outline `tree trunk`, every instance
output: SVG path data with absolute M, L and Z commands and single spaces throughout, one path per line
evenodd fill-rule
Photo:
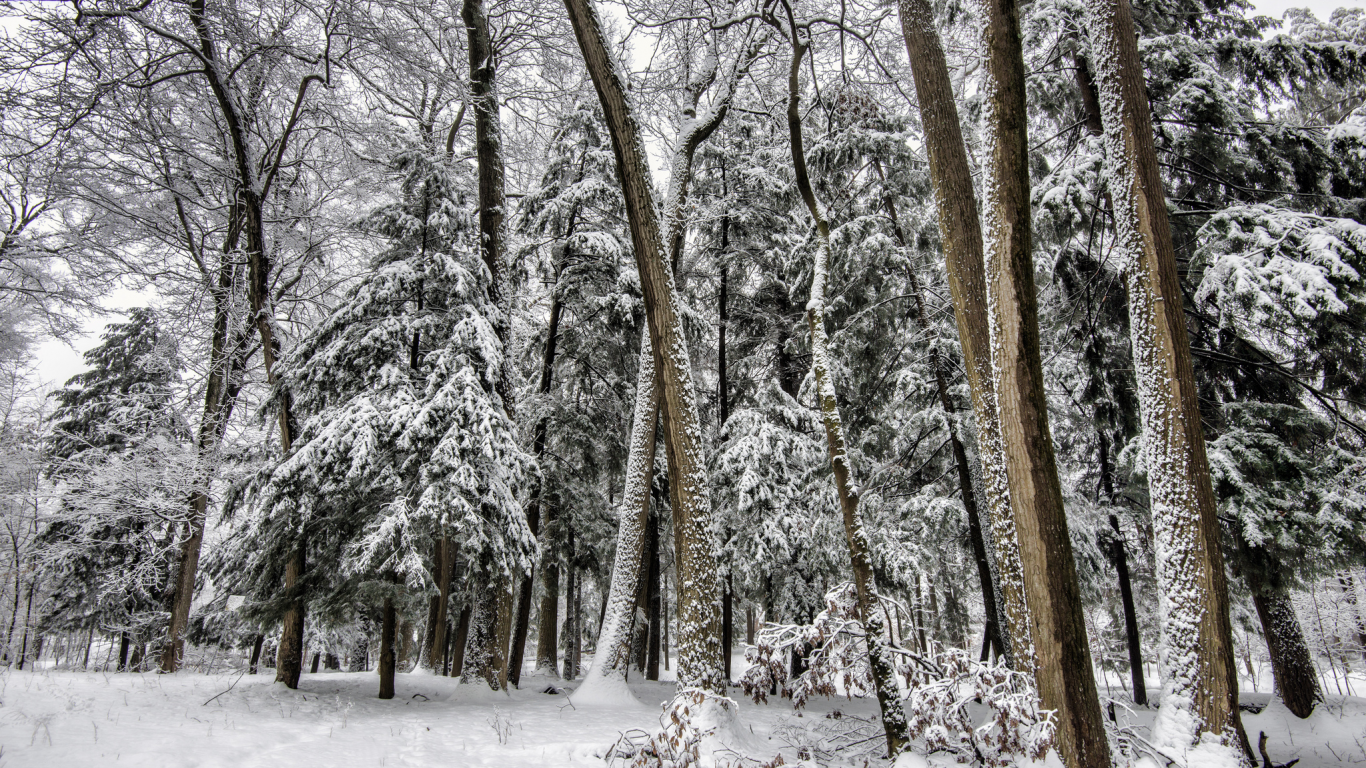
M 436 570 L 435 579 L 439 594 L 435 598 L 431 637 L 431 644 L 427 652 L 427 656 L 434 671 L 439 672 L 445 661 L 445 650 L 448 644 L 447 628 L 449 623 L 448 615 L 455 556 L 455 545 L 448 533 L 438 541 L 435 566 Z
M 310 674 L 318 674 L 322 655 L 321 652 L 315 652 L 312 659 L 310 667 Z
M 1300 624 L 1279 573 L 1281 566 L 1268 554 L 1253 555 L 1254 562 L 1242 570 L 1253 599 L 1267 645 L 1277 693 L 1290 711 L 1299 718 L 1308 718 L 1322 697 L 1317 673 Z M 1258 548 L 1248 548 L 1253 552 L 1259 552 Z
M 558 563 L 549 546 L 553 533 L 551 527 L 555 514 L 553 505 L 545 503 L 543 488 L 538 488 L 534 502 L 528 510 L 528 524 L 534 536 L 544 534 L 542 542 L 542 571 L 543 595 L 540 606 L 540 623 L 537 647 L 537 669 L 545 668 L 554 676 L 558 676 L 553 640 L 557 622 L 558 582 Z M 509 671 L 509 680 L 514 687 L 518 686 L 529 625 L 529 613 L 532 596 L 532 578 L 529 574 L 522 579 Z M 546 343 L 543 355 L 538 393 L 545 397 L 551 391 L 562 307 L 558 286 L 560 267 L 556 265 L 556 284 L 552 295 Z M 533 452 L 539 462 L 544 457 L 548 435 L 546 421 L 542 419 L 537 422 L 533 442 Z M 547 628 L 551 641 L 547 648 Z
M 636 395 L 626 474 L 626 483 L 619 509 L 616 552 L 603 621 L 599 634 L 594 664 L 585 685 L 598 678 L 626 678 L 636 601 L 647 540 L 646 531 L 651 501 L 650 492 L 656 453 L 656 428 L 659 405 L 653 354 L 649 347 L 649 333 L 643 331 L 636 382 Z M 572 570 L 571 566 L 570 587 L 566 594 L 566 612 L 572 596 Z M 566 678 L 570 679 L 568 654 L 566 654 Z
M 378 699 L 393 699 L 395 694 L 396 651 L 395 644 L 397 618 L 393 598 L 387 595 L 383 602 L 381 626 L 381 639 L 378 666 L 380 682 Z
M 1127 559 L 1127 555 L 1117 517 L 1111 514 L 1109 518 L 1115 537 L 1112 555 L 1118 577 L 1125 620 L 1126 638 L 1130 664 L 1134 700 L 1136 705 L 1147 706 L 1148 702 L 1141 649 L 1141 642 Z
M 647 597 L 647 610 L 648 632 L 646 654 L 646 662 L 644 668 L 645 680 L 659 681 L 660 625 L 660 558 L 658 528 L 658 516 L 652 514 L 647 534 L 650 540 L 649 547 L 649 571 L 647 577 L 648 590 Z
M 258 666 L 261 656 L 264 640 L 264 634 L 257 634 L 255 638 L 249 664 L 249 674 L 254 675 L 258 673 Z
M 680 305 L 669 266 L 664 257 L 664 242 L 657 217 L 647 156 L 626 90 L 608 48 L 592 0 L 565 0 L 566 7 L 605 114 L 621 179 L 645 305 L 654 363 L 660 377 L 661 401 L 675 537 L 683 545 L 676 548 L 678 570 L 680 638 L 678 668 L 679 688 L 699 688 L 719 693 L 726 691 L 721 669 L 716 550 L 713 518 L 707 496 L 706 452 L 686 340 L 681 328 Z
M 564 668 L 564 679 L 573 681 L 578 675 L 577 659 L 575 655 L 575 637 L 578 633 L 578 615 L 575 603 L 575 597 L 577 593 L 577 571 L 571 560 L 568 564 L 566 603 L 567 620 L 564 629 L 564 655 L 565 659 Z M 629 661 L 625 656 L 620 663 L 622 668 L 621 674 L 624 681 Z M 600 644 L 599 655 L 603 651 Z
M 825 326 L 825 288 L 831 248 L 829 226 L 814 195 L 807 169 L 803 146 L 800 106 L 800 70 L 809 45 L 809 38 L 800 37 L 794 22 L 790 31 L 793 53 L 789 71 L 787 121 L 797 187 L 815 224 L 818 240 L 807 314 L 812 344 L 812 369 L 816 379 L 818 399 L 843 520 L 857 595 L 858 615 L 863 625 L 870 669 L 880 708 L 889 757 L 895 758 L 908 745 L 907 726 L 896 681 L 895 670 L 884 636 L 883 614 L 872 567 L 870 547 L 858 506 L 859 494 L 852 477 L 852 466 L 846 448 L 843 426 L 830 367 L 830 353 Z
M 466 604 L 462 609 L 458 619 L 452 641 L 448 644 L 450 660 L 449 677 L 463 677 L 464 665 L 472 612 L 471 604 Z
M 1040 350 L 1031 238 L 1025 74 L 1017 8 L 1013 0 L 988 0 L 982 22 L 982 45 L 986 55 L 984 124 L 984 263 L 987 280 L 991 353 L 1011 503 L 1014 512 L 1035 660 L 1034 674 L 1043 707 L 1056 711 L 1055 747 L 1068 768 L 1109 768 L 1111 761 L 1095 680 L 1048 419 Z
M 732 580 L 728 576 L 723 594 L 723 660 L 724 672 L 728 685 L 732 679 L 733 631 L 733 598 L 731 586 Z
M 1345 601 L 1349 607 L 1356 630 L 1358 644 L 1362 657 L 1366 660 L 1366 617 L 1362 614 L 1355 587 L 1354 580 L 1350 571 L 1339 572 L 1339 583 L 1345 593 Z
M 129 653 L 131 645 L 129 634 L 125 632 L 120 634 L 119 653 L 119 658 L 117 670 L 121 672 L 128 671 L 129 665 Z M 22 669 L 22 657 L 21 655 L 19 668 Z
M 1087 28 L 1090 32 L 1107 153 L 1107 184 L 1114 206 L 1117 250 L 1127 282 L 1132 344 L 1143 429 L 1144 463 L 1148 468 L 1159 583 L 1164 594 L 1163 702 L 1153 734 L 1154 744 L 1183 753 L 1206 734 L 1251 758 L 1251 750 L 1241 723 L 1220 527 L 1209 474 L 1174 251 L 1135 30 L 1128 0 L 1087 0 Z
M 214 313 L 208 376 L 206 381 L 203 411 L 195 449 L 203 460 L 215 453 L 223 436 L 242 385 L 247 340 L 245 328 L 230 327 L 234 296 L 234 286 L 240 277 L 240 267 L 231 256 L 237 245 L 240 228 L 229 224 L 229 234 L 223 245 L 217 284 L 211 291 Z M 180 546 L 167 601 L 170 607 L 170 619 L 160 661 L 162 672 L 174 672 L 179 668 L 183 653 L 183 634 L 187 626 L 194 593 L 208 502 L 207 490 L 201 489 L 191 493 L 189 501 L 190 515 L 187 525 L 187 536 Z M 200 477 L 198 483 L 207 483 L 208 478 Z
M 971 468 L 963 442 L 959 437 L 960 424 L 957 415 L 958 410 L 949 393 L 947 364 L 940 355 L 937 348 L 932 346 L 930 350 L 930 364 L 935 376 L 936 390 L 948 424 L 950 443 L 959 480 L 960 492 L 968 522 L 969 538 L 978 572 L 985 616 L 983 661 L 987 661 L 987 654 L 993 650 L 998 657 L 1004 657 L 1004 649 L 997 612 L 997 600 L 991 566 L 981 525 Z M 908 269 L 907 273 L 916 322 L 922 333 L 930 334 L 931 328 L 924 304 L 923 293 L 914 269 Z M 901 226 L 893 197 L 888 193 L 883 199 L 898 244 L 905 252 L 910 253 L 910 243 Z M 880 161 L 874 159 L 873 164 L 881 181 L 886 181 Z
M 997 567 L 996 584 L 1001 609 L 998 626 L 1005 657 L 1014 669 L 1029 672 L 1035 667 L 1019 549 L 1010 495 L 990 354 L 990 340 L 982 233 L 973 181 L 944 50 L 934 23 L 933 10 L 929 0 L 900 0 L 900 15 L 922 119 L 949 285 L 954 305 L 963 361 L 973 403 L 979 457 Z
M 536 670 L 544 672 L 554 678 L 559 678 L 558 652 L 558 634 L 559 624 L 558 605 L 560 597 L 559 590 L 559 558 L 555 552 L 543 550 L 542 597 L 538 613 L 538 629 Z M 542 528 L 548 535 L 555 523 L 558 508 L 553 504 L 547 504 L 543 506 L 545 517 Z

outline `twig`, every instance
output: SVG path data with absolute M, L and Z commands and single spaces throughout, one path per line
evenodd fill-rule
M 231 691 L 245 674 L 247 670 L 244 668 L 243 670 L 229 687 L 229 688 L 217 694 L 204 702 L 203 706 L 207 706 L 207 705 L 221 696 Z

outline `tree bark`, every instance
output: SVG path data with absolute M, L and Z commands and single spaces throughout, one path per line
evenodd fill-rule
M 649 554 L 647 582 L 647 614 L 648 630 L 646 654 L 644 669 L 646 680 L 659 681 L 660 628 L 660 558 L 658 528 L 658 514 L 651 516 L 647 532 Z
M 230 326 L 234 295 L 233 289 L 240 269 L 230 255 L 237 245 L 240 228 L 230 221 L 229 232 L 223 246 L 217 283 L 210 292 L 213 302 L 214 317 L 203 411 L 197 438 L 196 449 L 202 462 L 207 460 L 216 450 L 224 434 L 244 379 L 242 375 L 247 339 L 245 329 Z M 160 661 L 162 672 L 174 672 L 179 668 L 183 653 L 183 634 L 187 625 L 196 582 L 208 503 L 207 490 L 199 489 L 191 493 L 189 501 L 190 513 L 185 540 L 181 543 L 168 597 L 170 619 Z M 201 477 L 199 483 L 207 483 L 207 478 Z
M 384 598 L 382 612 L 380 654 L 378 664 L 380 682 L 378 699 L 393 699 L 395 694 L 396 653 L 395 643 L 396 633 L 396 613 L 393 598 L 388 596 Z
M 559 582 L 559 559 L 556 553 L 543 550 L 542 597 L 538 613 L 538 633 L 536 657 L 536 670 L 545 672 L 553 678 L 559 678 L 558 649 L 558 636 L 559 622 L 558 605 L 560 597 Z M 548 536 L 555 523 L 558 508 L 553 504 L 547 504 L 542 507 L 545 514 L 542 529 Z
M 472 609 L 471 604 L 466 604 L 462 609 L 457 622 L 452 642 L 449 644 L 451 661 L 450 660 L 449 677 L 462 677 L 463 673 Z
M 669 471 L 675 537 L 683 545 L 676 548 L 679 577 L 679 621 L 683 629 L 679 647 L 678 678 L 680 688 L 700 688 L 723 694 L 725 689 L 721 668 L 716 553 L 713 518 L 707 496 L 706 455 L 686 339 L 682 332 L 679 301 L 670 268 L 664 257 L 664 243 L 655 208 L 647 157 L 624 83 L 609 53 L 592 0 L 565 0 L 565 5 L 605 114 L 624 192 L 629 223 L 645 304 L 652 352 L 661 383 L 661 409 Z
M 853 468 L 846 449 L 845 436 L 830 366 L 830 353 L 825 326 L 825 289 L 831 249 L 829 225 L 814 194 L 805 161 L 800 108 L 800 72 L 811 38 L 801 35 L 789 9 L 790 42 L 793 50 L 788 83 L 787 120 L 796 184 L 815 225 L 818 241 L 807 313 L 812 345 L 812 369 L 816 380 L 818 399 L 843 520 L 857 595 L 858 614 L 863 626 L 870 669 L 880 708 L 889 757 L 895 758 L 908 744 L 907 725 L 897 685 L 894 665 L 884 637 L 883 613 L 873 572 L 870 547 L 858 506 L 859 494 L 852 477 Z
M 261 657 L 264 640 L 264 634 L 257 634 L 254 641 L 249 664 L 249 674 L 254 675 L 258 673 L 258 665 Z
M 1135 704 L 1142 706 L 1148 705 L 1140 635 L 1137 621 L 1130 574 L 1127 562 L 1127 555 L 1117 517 L 1113 514 L 1108 517 L 1114 534 L 1112 557 L 1118 576 L 1125 622 L 1127 647 L 1131 669 L 1131 677 Z
M 1267 645 L 1277 693 L 1290 711 L 1301 719 L 1309 717 L 1317 704 L 1323 699 L 1316 670 L 1299 621 L 1279 574 L 1280 565 L 1269 555 L 1257 556 L 1254 565 L 1243 568 L 1243 576 L 1250 590 Z
M 1043 707 L 1056 711 L 1055 747 L 1068 768 L 1109 767 L 1111 762 L 1095 680 L 1049 424 L 1040 350 L 1031 238 L 1025 73 L 1017 7 L 1014 0 L 987 0 L 982 21 L 982 45 L 986 56 L 984 118 L 984 259 L 987 282 L 991 352 L 1011 503 L 1014 512 L 1035 660 L 1035 678 Z
M 1155 744 L 1183 752 L 1207 734 L 1250 758 L 1252 752 L 1242 727 L 1220 529 L 1207 462 L 1175 256 L 1135 30 L 1128 0 L 1087 0 L 1087 15 L 1107 154 L 1107 184 L 1114 206 L 1116 244 L 1127 283 L 1132 344 L 1143 433 L 1144 464 L 1148 469 L 1159 583 L 1163 591 L 1163 702 L 1153 734 Z
M 1007 663 L 1019 671 L 1033 672 L 1034 660 L 1016 529 L 1010 496 L 990 353 L 990 340 L 982 233 L 973 181 L 948 68 L 929 0 L 900 0 L 900 15 L 924 130 L 947 275 L 954 306 L 963 361 L 973 403 L 979 457 L 997 568 L 996 585 L 1001 609 L 998 628 Z

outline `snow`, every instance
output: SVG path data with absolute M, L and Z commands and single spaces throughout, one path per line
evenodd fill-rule
M 522 689 L 504 693 L 430 674 L 397 674 L 394 700 L 375 699 L 378 681 L 375 672 L 304 674 L 297 692 L 275 684 L 269 669 L 259 675 L 178 673 L 174 675 L 57 671 L 47 668 L 36 671 L 0 670 L 0 747 L 10 768 L 127 765 L 143 767 L 363 766 L 603 766 L 610 747 L 632 729 L 653 733 L 664 723 L 664 708 L 674 697 L 674 683 L 633 680 L 611 688 L 612 696 L 589 697 L 586 690 L 542 676 L 525 676 Z M 813 697 L 804 712 L 796 715 L 784 700 L 760 706 L 744 700 L 723 707 L 712 696 L 693 721 L 698 730 L 713 732 L 703 740 L 707 759 L 740 755 L 763 762 L 781 753 L 788 765 L 817 765 L 797 758 L 797 742 L 811 743 L 836 713 L 868 717 L 876 713 L 876 700 Z M 1244 712 L 1243 720 L 1254 749 L 1260 732 L 1268 733 L 1268 753 L 1277 764 L 1299 758 L 1298 768 L 1366 764 L 1366 698 L 1330 696 L 1309 719 L 1299 720 L 1268 694 L 1242 693 L 1244 704 L 1265 707 L 1259 714 Z M 1155 715 L 1152 709 L 1116 707 L 1120 726 L 1146 739 Z M 876 761 L 871 765 L 895 768 L 937 768 L 954 764 L 947 756 L 906 753 L 893 763 Z M 1189 768 L 1215 766 L 1198 746 L 1186 753 Z M 1038 768 L 1059 765 L 1051 751 Z M 1108 693 L 1121 701 L 1125 694 L 1117 689 Z M 543 693 L 553 683 L 561 693 Z

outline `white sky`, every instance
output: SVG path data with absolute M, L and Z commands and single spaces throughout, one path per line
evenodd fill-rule
M 43 382 L 59 386 L 72 376 L 84 370 L 83 353 L 98 344 L 101 331 L 107 323 L 117 321 L 117 317 L 86 318 L 86 334 L 71 345 L 52 340 L 46 341 L 37 346 L 36 354 L 39 376 Z M 1327 20 L 1334 9 L 1341 7 L 1360 7 L 1366 4 L 1366 0 L 1254 0 L 1253 4 L 1259 14 L 1281 19 L 1286 9 L 1307 7 L 1320 19 Z M 105 303 L 110 310 L 125 310 L 151 303 L 151 296 L 121 289 L 115 291 Z

